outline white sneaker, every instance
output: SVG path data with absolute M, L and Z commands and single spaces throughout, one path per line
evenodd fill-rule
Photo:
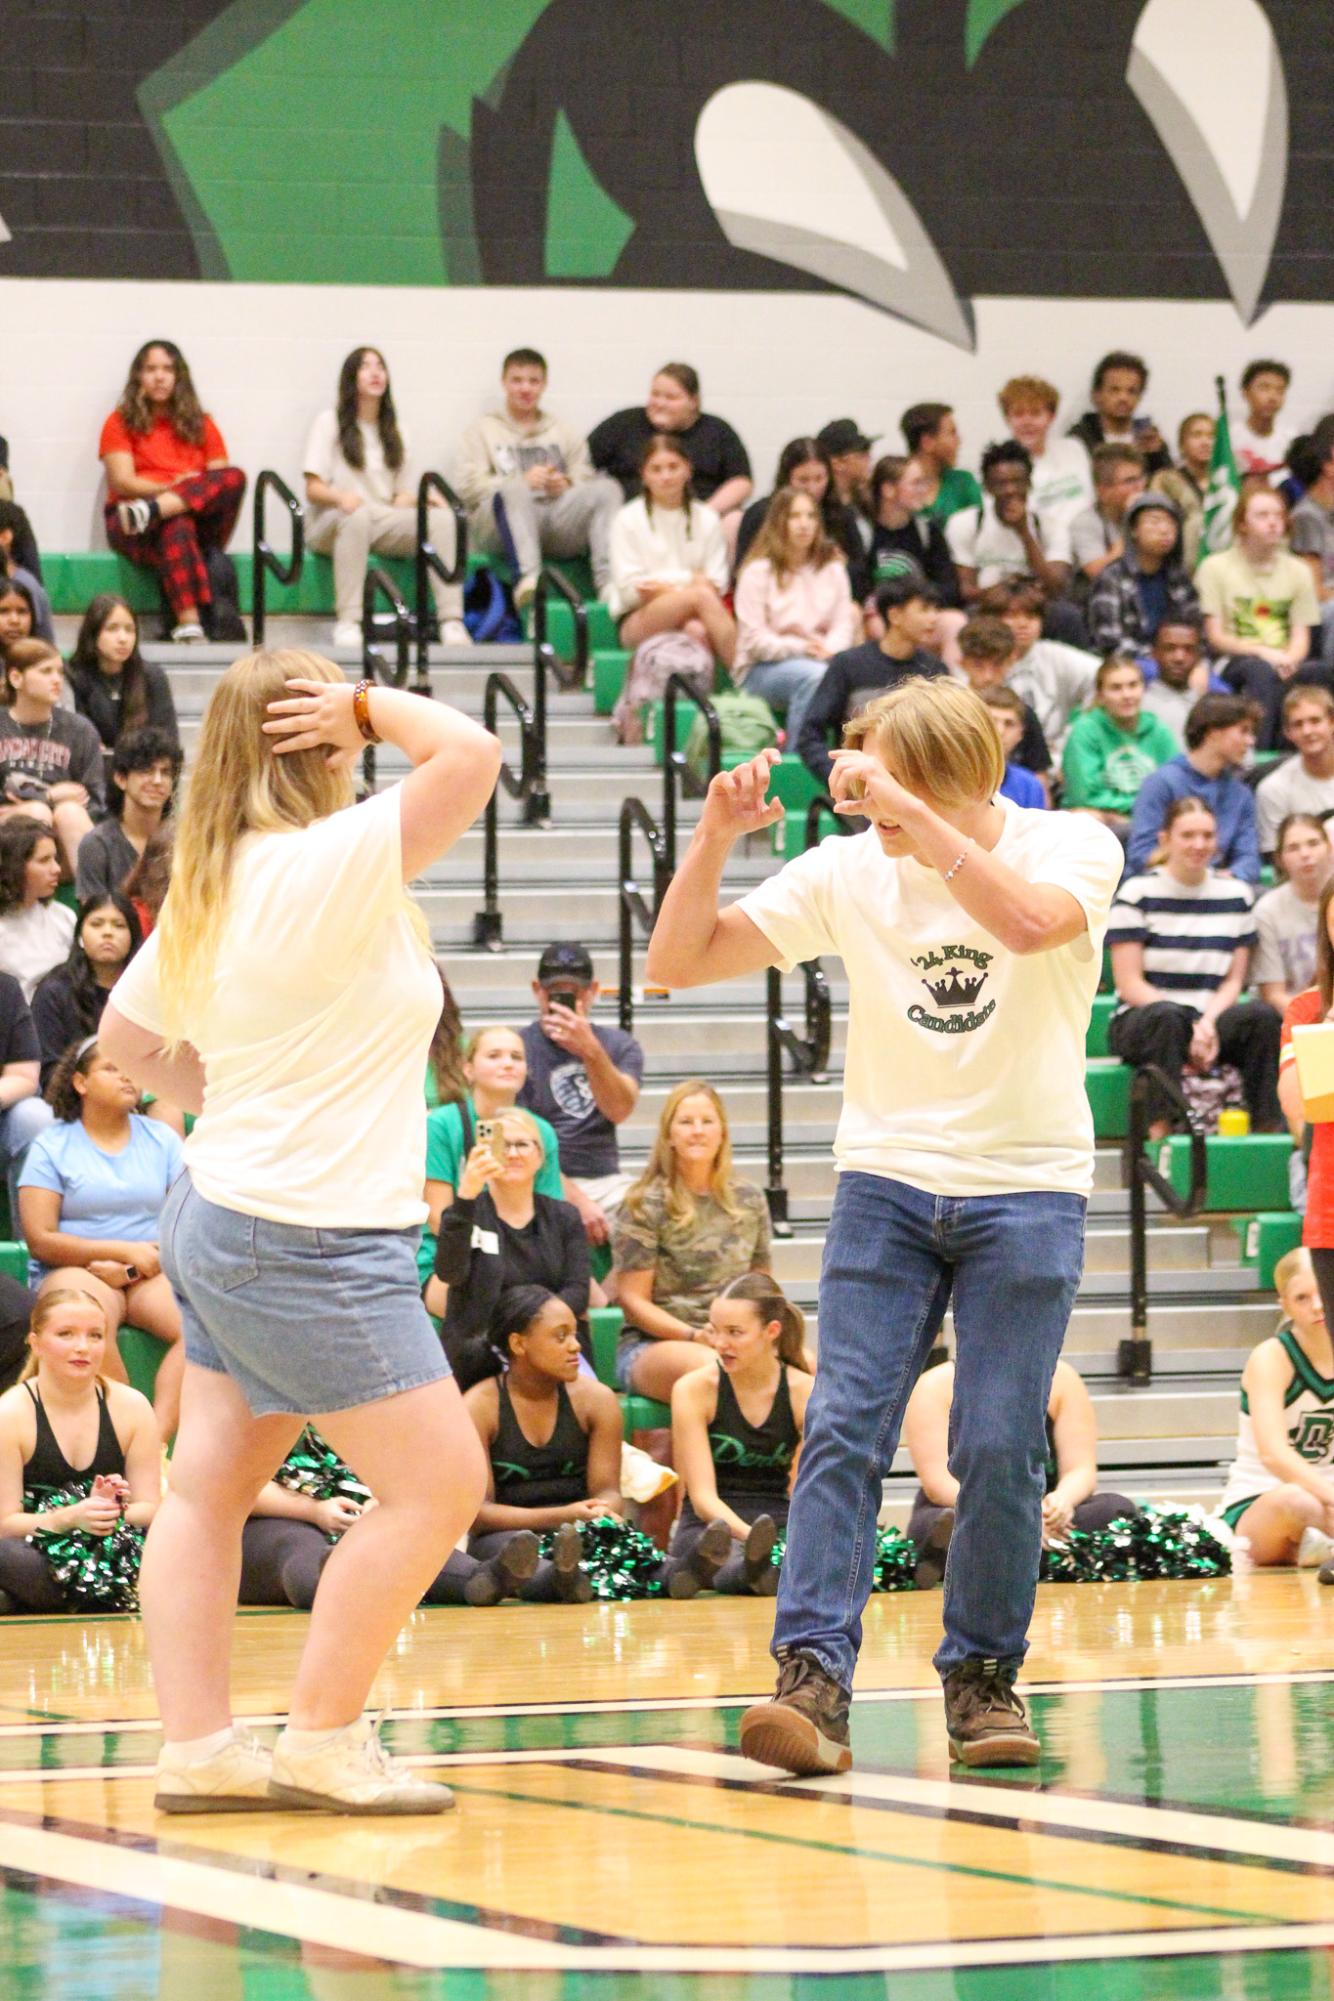
M 472 636 L 462 619 L 451 619 L 444 621 L 441 630 L 441 640 L 444 645 L 469 645 L 473 643 Z
M 454 1807 L 454 1796 L 445 1785 L 415 1777 L 387 1753 L 371 1720 L 363 1717 L 310 1750 L 291 1749 L 285 1730 L 275 1747 L 269 1791 L 274 1803 L 318 1808 L 349 1815 L 432 1815 Z
M 333 626 L 332 643 L 335 648 L 361 648 L 363 639 L 362 627 L 358 623 L 351 621 L 339 621 Z
M 1313 1526 L 1308 1526 L 1303 1532 L 1299 1544 L 1296 1559 L 1297 1568 L 1320 1568 L 1334 1558 L 1334 1538 L 1325 1532 Z
M 270 1812 L 282 1809 L 271 1793 L 272 1752 L 247 1733 L 235 1732 L 231 1741 L 213 1757 L 195 1762 L 182 1762 L 165 1743 L 158 1757 L 154 1804 L 159 1813 L 190 1814 L 234 1812 Z
M 116 510 L 121 530 L 127 534 L 141 535 L 152 520 L 152 511 L 150 501 L 146 498 L 118 501 Z
M 171 642 L 177 644 L 202 642 L 206 636 L 202 625 L 197 621 L 185 621 L 175 626 L 171 633 Z

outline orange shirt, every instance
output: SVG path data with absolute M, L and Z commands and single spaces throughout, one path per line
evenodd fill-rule
M 1312 1144 L 1308 1176 L 1307 1206 L 1303 1228 L 1303 1244 L 1309 1248 L 1334 1249 L 1334 1121 L 1311 1121 Z M 1295 1063 L 1296 1054 L 1292 1039 L 1292 1027 L 1316 1024 L 1324 1015 L 1318 987 L 1311 987 L 1294 997 L 1284 1014 L 1280 1055 L 1280 1073 Z
M 113 412 L 103 425 L 99 445 L 99 458 L 113 452 L 127 452 L 132 456 L 134 473 L 140 478 L 170 484 L 203 470 L 212 461 L 227 461 L 227 452 L 222 436 L 210 417 L 205 414 L 203 441 L 195 446 L 178 435 L 165 415 L 157 417 L 148 433 L 130 431 L 117 411 Z

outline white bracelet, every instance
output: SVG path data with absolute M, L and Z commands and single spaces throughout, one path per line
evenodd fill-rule
M 960 853 L 950 868 L 944 872 L 943 880 L 948 883 L 958 874 L 965 864 L 968 857 L 969 849 L 965 848 Z

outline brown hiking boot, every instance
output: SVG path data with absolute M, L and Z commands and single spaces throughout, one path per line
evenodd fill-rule
M 781 1661 L 776 1692 L 773 1700 L 750 1707 L 742 1718 L 739 1746 L 746 1757 L 802 1776 L 845 1772 L 853 1763 L 849 1743 L 850 1694 L 809 1655 L 793 1651 Z
M 976 1658 L 967 1660 L 944 1677 L 943 1688 L 951 1758 L 968 1767 L 1037 1765 L 1041 1754 L 1039 1741 L 1028 1722 L 1026 1708 L 1013 1688 L 1013 1672 L 994 1659 Z

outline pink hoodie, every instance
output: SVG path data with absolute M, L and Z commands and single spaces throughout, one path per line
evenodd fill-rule
M 739 632 L 734 675 L 739 682 L 754 663 L 809 656 L 809 642 L 816 639 L 832 652 L 852 646 L 856 629 L 847 566 L 840 558 L 817 570 L 808 565 L 788 574 L 783 584 L 777 583 L 769 560 L 760 558 L 742 565 L 735 588 L 734 603 Z

